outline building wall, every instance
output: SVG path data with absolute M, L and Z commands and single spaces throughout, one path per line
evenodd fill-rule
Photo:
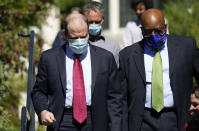
M 43 23 L 42 26 L 41 31 L 41 35 L 44 40 L 44 44 L 43 49 L 44 50 L 50 49 L 52 46 L 52 44 L 56 36 L 60 29 L 60 24 L 61 24 L 60 20 L 58 16 L 60 15 L 60 11 L 59 8 L 55 7 L 56 6 L 51 6 L 49 9 L 49 14 L 46 20 L 47 21 Z

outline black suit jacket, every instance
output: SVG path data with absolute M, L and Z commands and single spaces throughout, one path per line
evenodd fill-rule
M 119 131 L 121 130 L 122 96 L 120 86 L 119 76 L 116 64 L 113 55 L 109 52 L 101 48 L 91 45 L 90 46 L 91 61 L 92 75 L 92 85 L 91 89 L 92 95 L 91 111 L 92 115 L 92 125 L 93 131 Z M 47 110 L 53 113 L 55 117 L 56 121 L 52 126 L 48 126 L 47 130 L 52 131 L 57 131 L 59 127 L 60 121 L 63 115 L 63 111 L 65 106 L 66 88 L 66 67 L 67 65 L 66 60 L 65 45 L 46 51 L 41 55 L 40 62 L 38 68 L 38 74 L 36 78 L 36 81 L 31 94 L 33 103 L 35 110 L 40 118 L 39 114 L 44 110 Z
M 174 99 L 174 103 L 177 113 L 177 119 L 178 127 L 179 131 L 183 131 L 184 124 L 187 118 L 187 112 L 189 108 L 190 104 L 190 94 L 193 86 L 193 82 L 192 78 L 194 75 L 198 83 L 199 79 L 199 51 L 196 47 L 195 41 L 193 38 L 187 37 L 173 36 L 167 35 L 167 41 L 169 60 L 169 73 Z M 144 62 L 144 54 L 143 41 L 141 41 L 126 48 L 120 52 L 120 64 L 121 82 L 124 93 L 123 103 L 128 106 L 128 113 L 125 109 L 124 114 L 124 118 L 127 122 L 129 131 L 139 131 L 141 126 L 144 112 L 146 95 L 146 80 Z

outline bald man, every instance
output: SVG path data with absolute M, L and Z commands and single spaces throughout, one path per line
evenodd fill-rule
M 64 31 L 65 33 L 64 29 L 61 29 L 57 34 L 54 41 L 53 40 L 52 48 L 57 48 L 55 47 L 61 46 L 65 44 L 66 40 L 64 36 Z M 80 16 L 81 14 L 81 9 L 77 7 L 75 7 L 71 9 L 70 12 L 66 17 L 64 21 L 68 21 L 69 18 L 74 16 L 74 17 L 78 16 L 82 17 Z
M 190 37 L 186 37 L 170 35 L 165 35 L 166 29 L 164 22 L 164 17 L 160 10 L 154 9 L 150 9 L 143 13 L 141 18 L 142 32 L 144 37 L 142 41 L 136 43 L 131 46 L 127 47 L 120 52 L 120 60 L 121 86 L 123 88 L 123 101 L 124 105 L 128 105 L 128 110 L 123 114 L 128 114 L 128 118 L 125 118 L 128 124 L 128 131 L 182 131 L 188 114 L 187 112 L 190 106 L 190 96 L 193 86 L 192 79 L 193 75 L 199 83 L 199 52 L 194 39 Z
M 38 74 L 36 78 L 36 81 L 31 94 L 33 103 L 35 110 L 38 115 L 41 124 L 46 125 L 48 131 L 121 131 L 122 96 L 120 88 L 120 82 L 119 80 L 117 66 L 112 53 L 88 43 L 89 36 L 87 20 L 83 15 L 76 17 L 70 17 L 67 22 L 65 32 L 67 42 L 62 46 L 42 52 L 38 69 Z

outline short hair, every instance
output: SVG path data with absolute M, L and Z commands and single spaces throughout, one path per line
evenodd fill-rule
M 136 1 L 132 1 L 131 4 L 131 8 L 135 10 L 137 5 L 141 3 L 145 6 L 146 10 L 147 8 L 146 4 L 144 0 L 138 0 Z
M 92 2 L 88 2 L 88 3 L 84 5 L 83 10 L 84 14 L 86 13 L 84 12 L 91 11 L 91 10 L 97 12 L 98 11 L 102 12 L 102 15 L 104 10 L 103 4 L 95 1 L 90 1 Z

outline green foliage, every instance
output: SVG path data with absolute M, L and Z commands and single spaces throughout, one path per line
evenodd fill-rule
M 1 61 L 0 62 L 0 130 L 3 131 L 14 131 L 14 128 L 10 123 L 11 114 L 6 110 L 5 111 L 5 107 L 3 105 L 2 101 L 4 101 L 3 99 L 5 98 L 8 92 L 8 88 L 9 89 L 7 85 L 6 86 L 5 78 L 3 72 L 3 65 Z
M 29 38 L 19 38 L 17 33 L 29 33 L 30 26 L 35 26 L 39 27 L 41 23 L 45 20 L 47 8 L 45 3 L 47 0 L 1 0 L 0 3 L 0 131 L 13 131 L 20 130 L 20 120 L 18 116 L 19 94 L 22 88 L 27 85 L 25 77 L 22 77 L 23 72 L 26 72 L 25 62 L 20 59 L 22 58 L 28 58 L 29 52 Z M 35 48 L 34 52 L 35 56 L 35 63 L 38 63 L 41 50 L 43 43 L 42 39 L 38 36 L 36 36 Z M 50 2 L 52 0 L 48 0 Z
M 54 3 L 60 8 L 62 14 L 64 14 L 64 15 L 70 12 L 70 9 L 73 7 L 78 7 L 82 8 L 83 5 L 88 2 L 92 0 L 58 0 Z
M 199 1 L 197 0 L 187 0 L 185 3 L 185 0 L 168 0 L 163 6 L 163 10 L 164 14 L 168 20 L 169 26 L 169 30 L 170 34 L 180 35 L 185 36 L 191 36 L 195 38 L 198 46 L 199 48 L 199 12 Z
M 23 73 L 28 71 L 25 66 L 25 62 L 21 58 L 28 59 L 29 53 L 29 39 L 27 38 L 18 37 L 18 33 L 30 33 L 30 27 L 35 26 L 39 28 L 42 23 L 44 22 L 47 15 L 47 10 L 49 5 L 53 4 L 60 8 L 62 14 L 66 15 L 72 7 L 82 7 L 84 3 L 90 0 L 16 0 L 0 0 L 0 131 L 15 131 L 20 130 L 20 120 L 18 117 L 18 109 L 19 101 L 20 97 L 19 96 L 20 92 L 26 90 L 27 86 L 27 76 Z M 37 65 L 43 44 L 44 43 L 40 36 L 36 35 L 35 41 L 34 52 L 34 56 L 35 66 Z M 43 130 L 43 127 L 39 127 L 39 130 Z
M 46 126 L 40 125 L 39 125 L 37 129 L 37 131 L 46 131 Z
M 22 71 L 26 69 L 24 65 L 24 61 L 20 61 L 20 57 L 24 57 L 27 58 L 28 56 L 29 43 L 29 39 L 25 38 L 19 38 L 17 34 L 23 32 L 28 33 L 29 31 L 29 27 L 32 26 L 39 26 L 42 21 L 44 21 L 46 14 L 45 10 L 46 8 L 42 2 L 38 0 L 33 1 L 29 0 L 18 0 L 17 2 L 14 0 L 1 0 L 0 3 L 0 34 L 0 57 L 2 61 L 6 68 L 4 69 L 7 71 L 11 69 L 15 69 L 16 72 Z M 41 38 L 37 37 L 37 41 L 35 45 L 35 55 L 38 56 L 41 51 L 41 49 L 43 42 Z M 39 59 L 35 59 L 37 60 L 36 63 Z
M 3 107 L 0 106 L 0 116 L 1 114 L 0 121 L 0 130 L 2 131 L 6 131 L 11 130 L 10 127 L 9 122 L 10 122 L 9 118 L 10 120 L 10 114 L 6 111 L 4 111 Z

